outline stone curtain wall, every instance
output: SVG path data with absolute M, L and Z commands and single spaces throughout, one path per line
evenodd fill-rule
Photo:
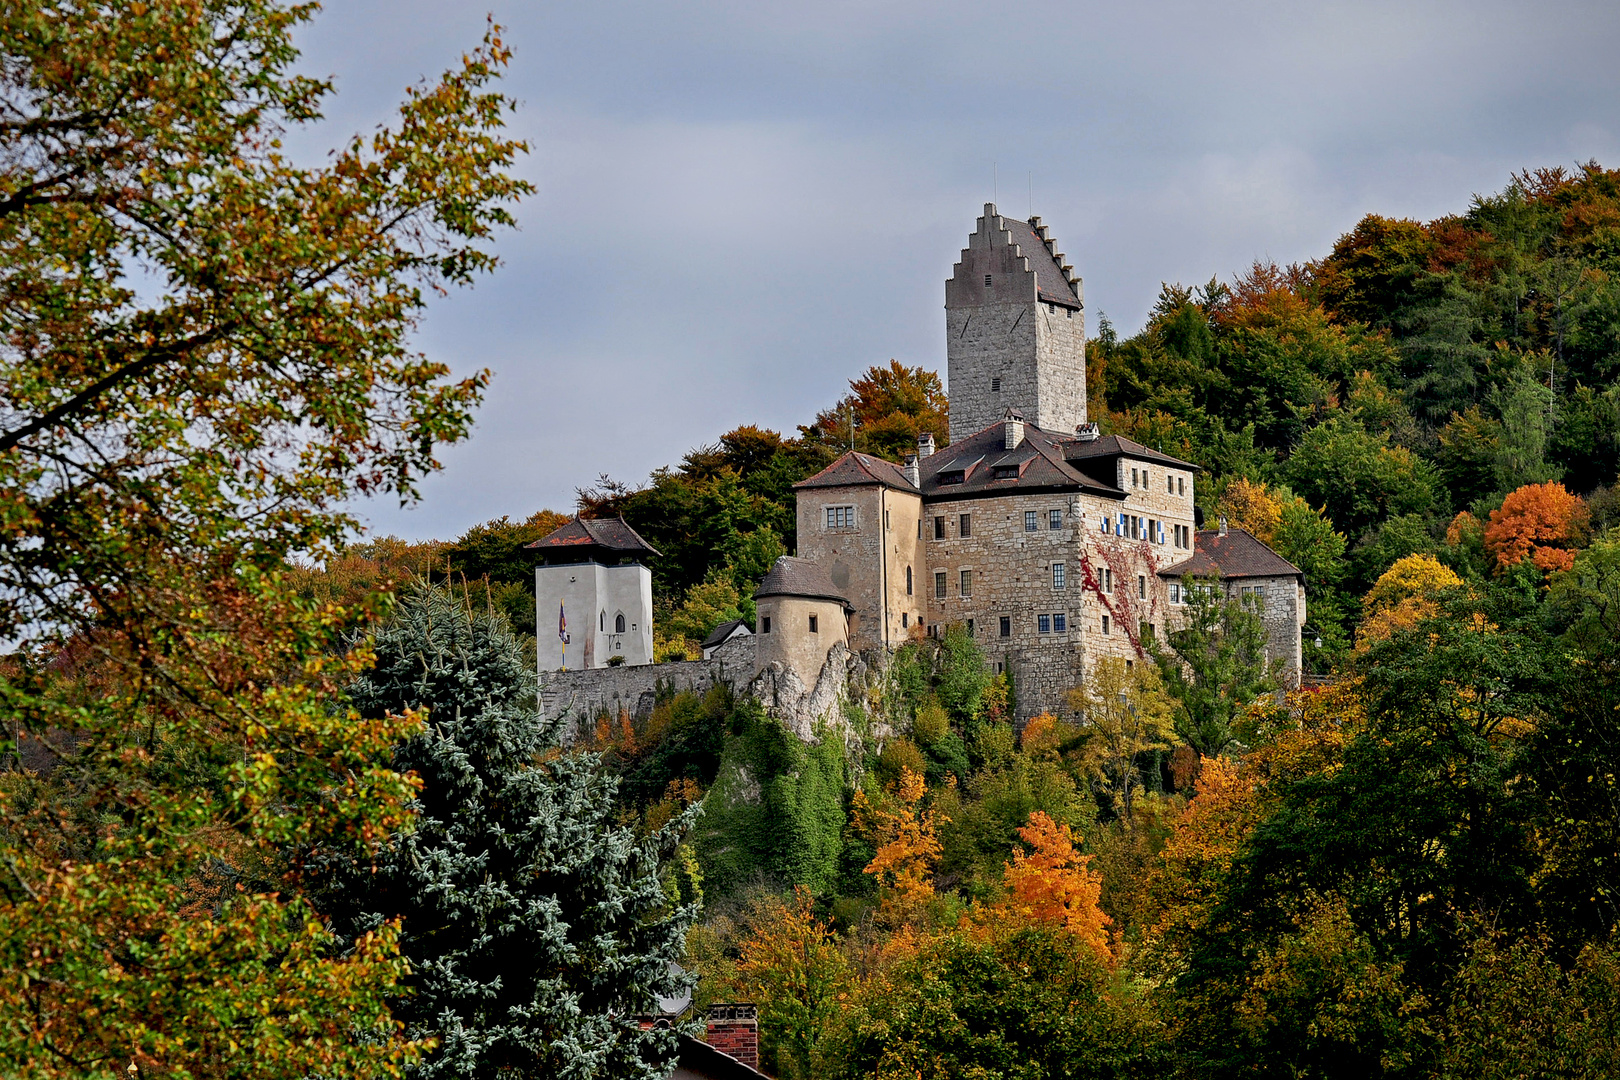
M 582 728 L 592 724 L 602 713 L 615 718 L 623 711 L 635 719 L 650 715 L 660 683 L 676 691 L 689 690 L 701 694 L 720 682 L 739 690 L 747 686 L 754 673 L 755 638 L 745 635 L 725 642 L 710 659 L 648 665 L 609 667 L 595 669 L 541 672 L 540 713 L 546 721 L 565 715 L 571 719 L 564 734 L 565 745 L 574 742 Z

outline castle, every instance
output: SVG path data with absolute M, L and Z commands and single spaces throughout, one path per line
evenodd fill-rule
M 1021 718 L 1062 707 L 1067 691 L 1083 683 L 1098 660 L 1112 655 L 1132 664 L 1147 661 L 1146 640 L 1175 628 L 1184 610 L 1183 577 L 1220 580 L 1223 590 L 1254 605 L 1267 629 L 1267 653 L 1287 684 L 1298 683 L 1306 608 L 1303 573 L 1242 530 L 1201 531 L 1193 501 L 1199 468 L 1120 436 L 1101 436 L 1087 418 L 1083 286 L 1038 218 L 1014 221 L 987 204 L 945 287 L 951 443 L 937 452 L 930 434 L 901 465 L 853 450 L 796 486 L 798 551 L 777 563 L 760 587 L 751 675 L 792 672 L 798 686 L 816 686 L 832 649 L 842 644 L 853 654 L 894 648 L 916 634 L 938 635 L 952 623 L 965 627 L 997 671 L 1010 673 Z M 576 521 L 534 545 L 545 561 L 536 576 L 542 680 L 557 667 L 651 663 L 650 546 L 621 522 Z M 576 647 L 565 624 L 569 610 L 586 619 Z M 544 628 L 550 611 L 560 618 L 556 637 Z

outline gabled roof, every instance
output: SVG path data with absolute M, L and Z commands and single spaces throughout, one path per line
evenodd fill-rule
M 1126 457 L 1163 464 L 1196 472 L 1202 471 L 1199 466 L 1151 449 L 1124 436 L 1110 435 L 1090 440 L 1070 438 L 1065 441 L 1065 457 L 1072 462 L 1095 458 Z
M 829 466 L 813 476 L 794 485 L 795 490 L 810 488 L 881 485 L 912 492 L 919 490 L 910 483 L 901 467 L 884 459 L 867 454 L 850 451 L 841 456 Z
M 786 556 L 780 556 L 754 592 L 755 599 L 773 596 L 784 596 L 830 600 L 840 603 L 848 610 L 854 610 L 848 599 L 833 583 L 826 569 L 818 563 L 808 559 Z
M 738 619 L 724 622 L 714 629 L 701 643 L 701 647 L 706 649 L 717 646 L 727 640 L 740 628 L 751 635 L 752 632 L 745 620 Z
M 1065 440 L 1047 433 L 1025 421 L 1022 441 L 1011 451 L 1005 447 L 1005 419 L 952 444 L 918 463 L 922 489 L 926 499 L 955 499 L 1025 491 L 1074 490 L 1106 497 L 1125 498 L 1127 493 L 1081 471 L 1065 460 Z M 956 473 L 962 474 L 959 481 L 953 480 Z
M 576 516 L 573 520 L 541 539 L 526 545 L 526 549 L 537 549 L 543 551 L 557 551 L 595 547 L 617 552 L 643 552 L 654 555 L 660 554 L 621 518 L 588 519 Z
M 1249 532 L 1239 529 L 1229 529 L 1226 533 L 1203 531 L 1195 533 L 1195 549 L 1192 556 L 1180 563 L 1162 570 L 1159 575 L 1164 578 L 1178 578 L 1188 576 L 1226 580 L 1246 578 L 1268 578 L 1293 576 L 1303 582 L 1303 572 Z

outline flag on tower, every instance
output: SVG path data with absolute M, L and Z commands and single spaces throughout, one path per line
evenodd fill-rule
M 563 603 L 559 601 L 559 618 L 558 635 L 561 642 L 565 645 L 570 644 L 570 636 L 567 629 L 566 617 Z

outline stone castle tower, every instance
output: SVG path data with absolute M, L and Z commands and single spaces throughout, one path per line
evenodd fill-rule
M 946 286 L 950 435 L 954 443 L 1001 420 L 1009 408 L 1043 430 L 1056 435 L 1070 434 L 1087 419 L 1083 287 L 1037 216 L 1026 222 L 1000 216 L 994 204 L 987 204 Z

